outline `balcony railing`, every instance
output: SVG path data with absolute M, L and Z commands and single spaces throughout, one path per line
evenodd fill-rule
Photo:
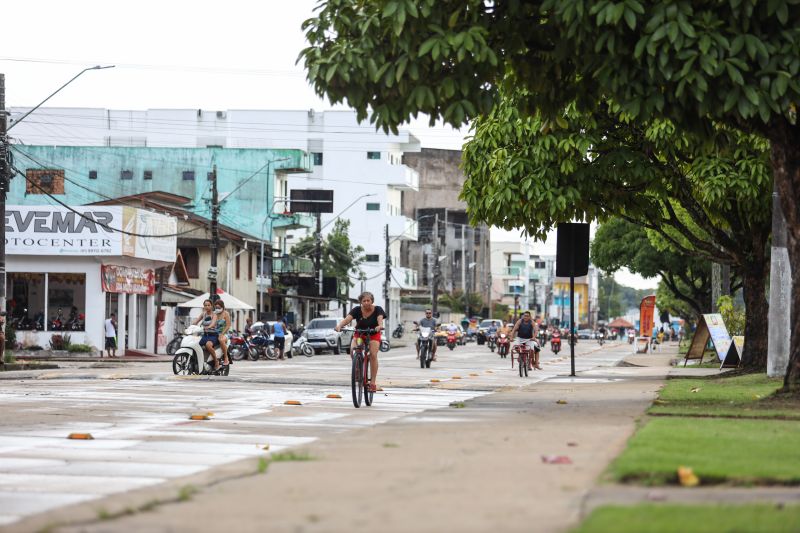
M 407 290 L 416 290 L 418 287 L 418 274 L 416 270 L 403 267 L 392 267 L 392 287 Z
M 389 234 L 392 239 L 398 238 L 399 240 L 414 241 L 418 240 L 418 225 L 417 221 L 401 215 L 389 216 Z
M 418 172 L 405 165 L 386 165 L 384 164 L 381 169 L 381 174 L 387 177 L 388 185 L 402 190 L 415 191 L 419 190 L 419 176 Z
M 283 257 L 273 259 L 273 274 L 314 274 L 314 264 L 312 260 L 307 258 L 292 258 Z

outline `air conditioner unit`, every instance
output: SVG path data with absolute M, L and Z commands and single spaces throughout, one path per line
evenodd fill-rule
M 217 119 L 226 119 L 227 113 L 224 111 L 217 111 L 216 114 Z

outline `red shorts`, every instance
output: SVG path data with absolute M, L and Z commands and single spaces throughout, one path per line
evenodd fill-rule
M 381 333 L 379 332 L 370 336 L 369 335 L 370 341 L 382 342 L 381 341 Z M 360 338 L 364 339 L 368 336 L 367 335 L 359 333 L 355 333 L 353 338 Z

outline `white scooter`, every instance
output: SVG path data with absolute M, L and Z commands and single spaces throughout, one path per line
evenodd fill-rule
M 190 325 L 186 330 L 180 346 L 176 352 L 173 359 L 173 371 L 175 375 L 205 374 L 212 375 L 219 375 L 228 376 L 230 365 L 221 365 L 219 369 L 215 371 L 213 361 L 210 355 L 205 348 L 200 344 L 200 340 L 203 334 L 203 328 L 197 325 Z M 217 346 L 215 350 L 218 361 L 223 362 L 223 357 L 221 348 Z
M 306 337 L 303 335 L 298 335 L 292 346 L 292 351 L 294 355 L 304 355 L 308 357 L 313 357 L 314 351 L 311 345 L 307 341 Z

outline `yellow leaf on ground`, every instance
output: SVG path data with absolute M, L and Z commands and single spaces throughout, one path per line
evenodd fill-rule
M 685 487 L 693 487 L 699 485 L 700 481 L 698 477 L 694 474 L 692 468 L 688 467 L 680 466 L 677 471 L 680 484 Z

